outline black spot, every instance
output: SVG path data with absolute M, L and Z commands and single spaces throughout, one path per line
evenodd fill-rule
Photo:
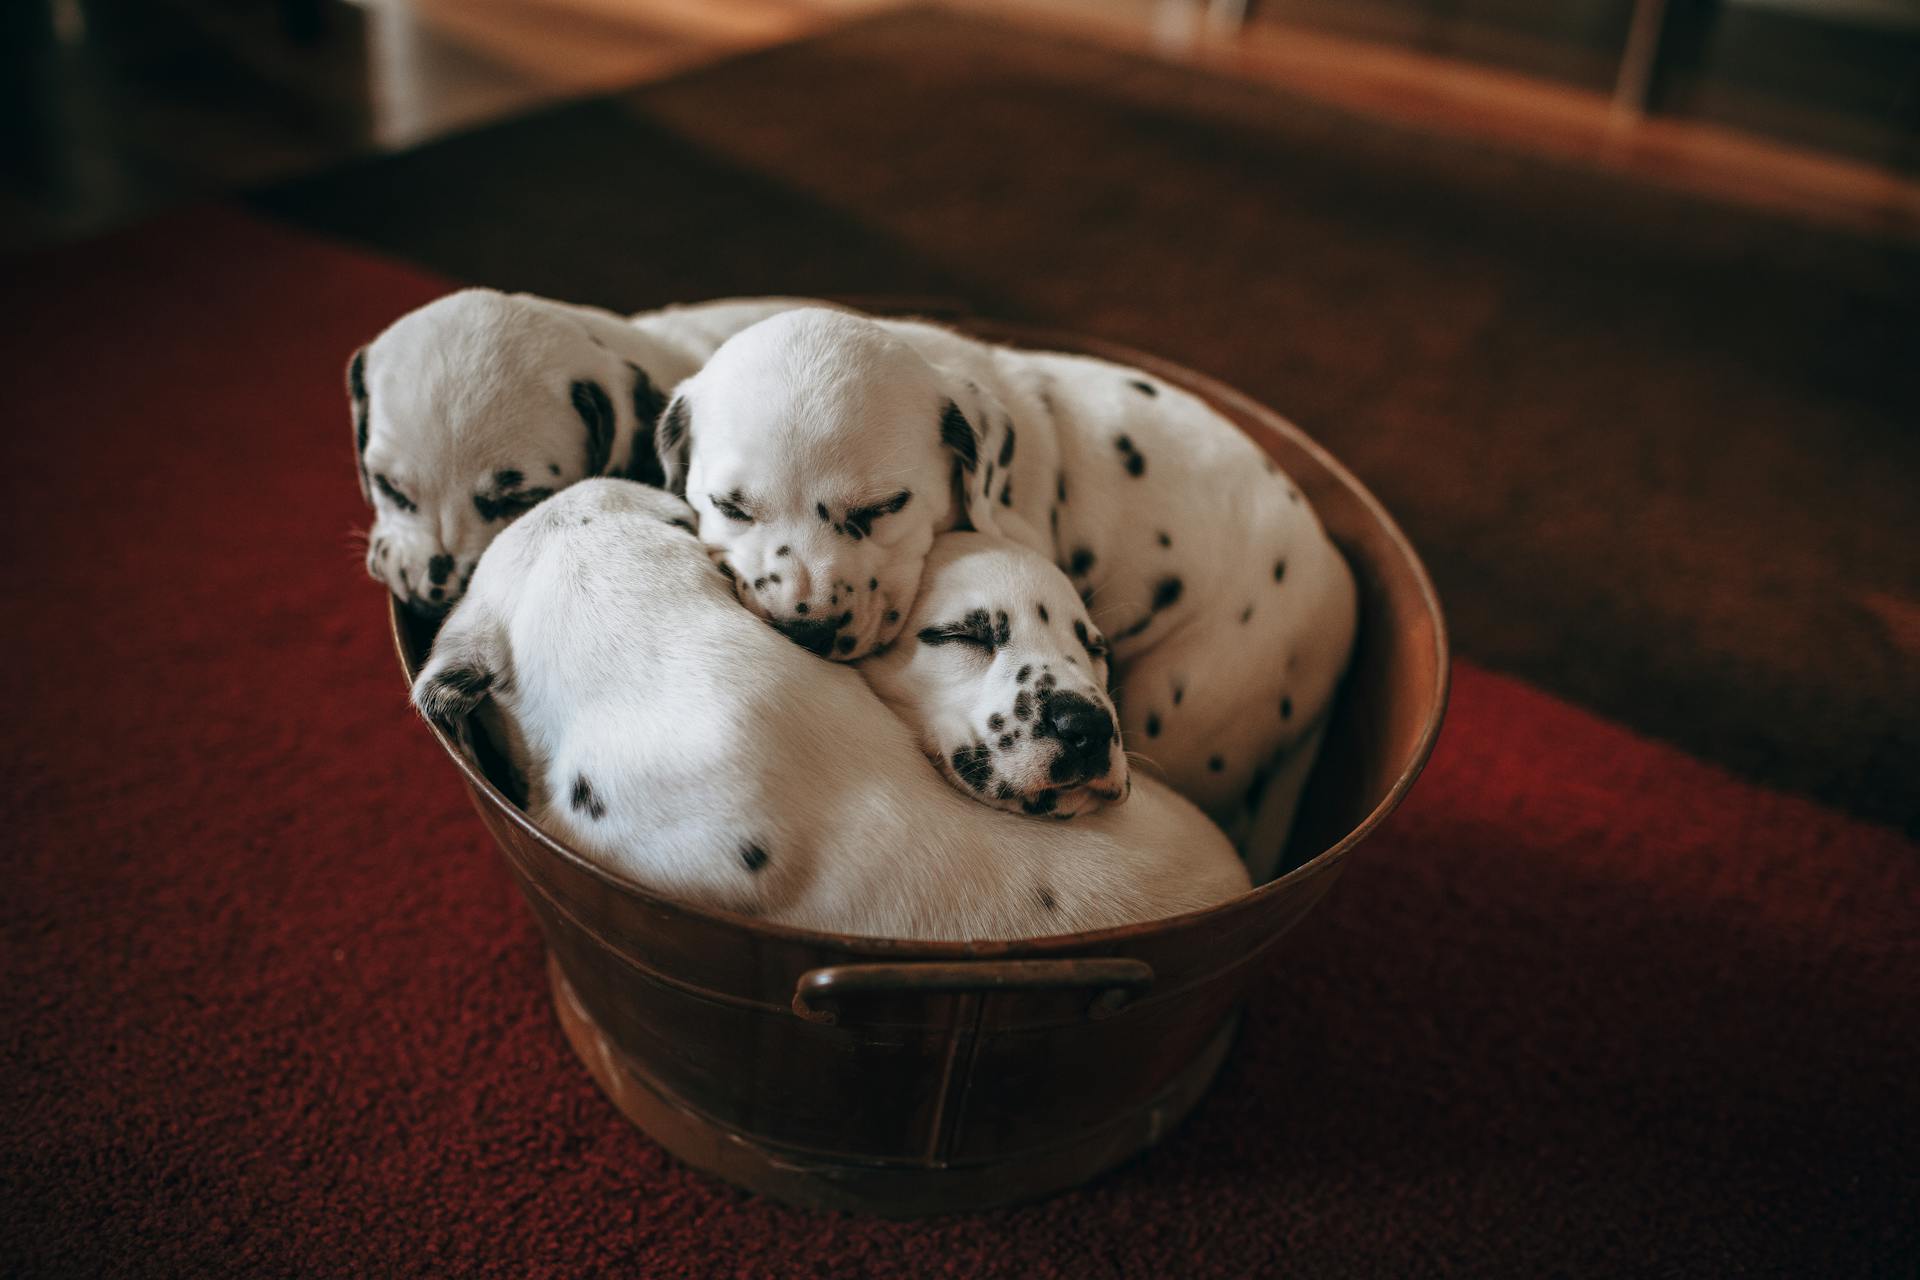
M 1240 617 L 1240 621 L 1243 625 L 1250 620 L 1253 610 L 1253 606 L 1250 602 L 1244 609 Z
M 940 424 L 940 437 L 945 447 L 950 448 L 955 454 L 961 467 L 968 473 L 972 473 L 978 465 L 978 442 L 973 427 L 964 414 L 954 402 L 948 400 L 943 406 Z
M 758 591 L 763 589 L 767 581 L 766 577 L 758 577 L 752 580 L 751 585 L 752 589 Z
M 655 436 L 655 451 L 662 467 L 664 487 L 678 496 L 685 497 L 685 485 L 689 467 L 685 465 L 690 452 L 691 424 L 690 409 L 684 397 L 675 397 L 669 404 L 659 423 Z
M 1172 690 L 1172 698 L 1173 704 L 1177 706 L 1181 704 L 1184 696 L 1184 686 L 1176 684 Z
M 810 605 L 805 602 L 801 602 L 796 605 L 796 612 L 802 615 L 809 613 L 810 609 Z
M 1004 729 L 1005 725 L 1005 717 L 999 713 L 993 713 L 988 720 L 988 725 L 991 731 L 998 733 Z
M 1157 396 L 1158 392 L 1156 387 L 1143 380 L 1132 380 L 1129 384 L 1132 388 L 1144 395 L 1151 397 Z
M 878 583 L 876 577 L 870 577 L 868 585 L 869 592 L 877 590 Z
M 1178 601 L 1183 591 L 1183 582 L 1178 576 L 1164 578 L 1155 586 L 1152 601 L 1152 608 L 1157 611 L 1170 607 Z
M 436 586 L 443 585 L 451 575 L 454 567 L 454 560 L 451 555 L 443 554 L 432 557 L 428 564 L 428 573 L 430 582 Z
M 975 792 L 983 789 L 991 778 L 992 768 L 989 750 L 983 743 L 957 749 L 952 755 L 951 763 L 956 775 Z
M 1004 733 L 999 736 L 998 743 L 1000 749 L 1005 750 L 1010 749 L 1015 739 L 1011 733 Z
M 1224 761 L 1222 757 L 1218 755 L 1212 755 L 1208 761 L 1208 767 L 1211 772 L 1221 772 L 1224 767 Z
M 1029 679 L 1032 673 L 1032 666 L 1029 664 L 1021 667 L 1016 675 L 1016 682 L 1023 684 Z
M 1010 621 L 1006 611 L 996 611 L 994 619 L 993 640 L 996 646 L 1004 646 L 1010 642 Z
M 835 640 L 835 651 L 842 654 L 850 653 L 854 647 L 856 642 L 853 636 L 842 635 Z
M 1037 899 L 1042 909 L 1049 912 L 1056 911 L 1058 904 L 1053 892 L 1050 888 L 1042 886 L 1037 891 Z
M 422 713 L 445 732 L 453 733 L 457 719 L 470 712 L 486 695 L 494 683 L 494 672 L 476 666 L 456 665 L 443 670 L 420 690 L 417 701 Z
M 557 477 L 561 474 L 561 468 L 556 464 L 549 463 L 548 467 L 550 474 Z
M 749 843 L 741 848 L 739 855 L 742 863 L 749 873 L 758 873 L 771 861 L 768 854 L 760 845 Z
M 1002 488 L 1000 496 L 1000 501 L 1001 505 L 1011 507 L 1011 480 L 1009 476 Z
M 497 489 L 509 489 L 518 487 L 523 481 L 523 473 L 513 469 L 502 469 L 495 472 L 493 478 L 494 484 Z
M 1009 418 L 1005 423 L 1005 437 L 998 456 L 999 464 L 1003 470 L 1010 464 L 1015 450 L 1015 429 L 1013 421 Z
M 1280 714 L 1283 719 L 1290 719 L 1293 711 L 1293 706 L 1290 697 L 1283 696 L 1280 703 Z
M 898 610 L 889 610 L 885 615 L 885 621 L 890 624 L 898 622 L 900 618 L 900 614 Z
M 816 511 L 819 518 L 824 522 L 831 523 L 831 516 L 824 503 L 816 502 Z
M 1064 472 L 1058 474 L 1057 479 L 1056 488 L 1057 500 L 1063 504 L 1067 501 L 1067 487 Z
M 1042 675 L 1035 683 L 1035 688 L 1044 692 L 1053 689 L 1057 683 L 1057 677 L 1047 671 L 1043 671 Z
M 586 431 L 586 476 L 596 476 L 604 473 L 610 460 L 616 423 L 612 402 L 606 391 L 596 380 L 577 380 L 570 385 L 570 396 L 574 407 L 583 421 Z
M 589 781 L 584 774 L 578 774 L 572 787 L 570 800 L 571 806 L 576 812 L 582 812 L 592 819 L 599 820 L 605 817 L 607 810 L 605 803 L 598 797 Z
M 1009 782 L 1003 780 L 997 783 L 995 794 L 998 798 L 1004 800 L 1014 799 L 1016 793 Z
M 1057 793 L 1048 791 L 1031 797 L 1022 798 L 1022 809 L 1030 815 L 1040 815 L 1052 812 L 1057 804 Z
M 1274 579 L 1277 583 L 1283 580 L 1286 572 L 1286 561 L 1283 559 L 1276 562 L 1273 574 Z
M 1149 737 L 1157 737 L 1161 730 L 1161 722 L 1157 713 L 1150 713 L 1146 721 L 1146 732 Z
M 1086 575 L 1097 561 L 1093 551 L 1083 547 L 1077 549 L 1072 553 L 1069 564 L 1069 571 L 1072 576 L 1081 577 Z
M 789 556 L 791 550 L 789 545 L 782 545 L 776 549 L 775 555 L 778 557 L 785 557 Z
M 1050 622 L 1050 616 L 1044 604 L 1045 603 L 1036 603 L 1036 609 L 1040 620 L 1044 623 Z
M 375 485 L 382 494 L 396 507 L 403 512 L 411 513 L 417 511 L 417 504 L 396 488 L 384 474 L 378 474 L 373 477 Z
M 666 405 L 666 397 L 655 385 L 643 369 L 629 362 L 633 380 L 630 394 L 636 422 L 634 434 L 631 444 L 627 477 L 644 484 L 662 486 L 665 478 L 655 443 L 656 425 Z
M 1129 436 L 1125 434 L 1123 434 L 1115 438 L 1116 447 L 1124 454 L 1131 453 L 1136 450 Z
M 783 581 L 781 577 L 778 573 L 772 573 L 767 576 L 767 580 L 775 584 L 779 584 Z
M 1145 467 L 1145 459 L 1136 449 L 1129 436 L 1123 434 L 1115 438 L 1115 443 L 1122 455 L 1126 468 L 1131 475 L 1137 477 L 1143 474 Z
M 1141 455 L 1136 453 L 1129 456 L 1126 460 L 1126 468 L 1131 475 L 1135 477 L 1141 476 L 1145 469 L 1145 458 Z
M 1017 719 L 1024 721 L 1030 719 L 1032 715 L 1032 697 L 1028 690 L 1022 689 L 1017 695 L 1013 707 L 1014 714 Z

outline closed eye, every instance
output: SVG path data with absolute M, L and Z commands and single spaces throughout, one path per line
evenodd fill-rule
M 400 511 L 409 513 L 417 511 L 417 504 L 402 492 L 383 474 L 377 474 L 374 478 L 377 489 Z
M 755 517 L 743 504 L 743 493 L 737 489 L 726 495 L 709 494 L 711 503 L 723 516 L 732 521 L 743 523 L 751 523 Z
M 874 521 L 884 516 L 898 512 L 906 506 L 913 496 L 910 490 L 902 490 L 880 503 L 849 509 L 846 526 L 856 539 L 869 536 Z
M 473 504 L 483 520 L 490 522 L 518 517 L 554 493 L 552 488 L 534 488 L 502 493 L 474 493 Z
M 973 609 L 958 621 L 939 624 L 922 629 L 917 636 L 924 643 L 936 646 L 955 643 L 974 648 L 990 654 L 1000 645 L 1007 643 L 1010 637 L 1007 615 L 1003 612 L 991 618 L 986 609 Z

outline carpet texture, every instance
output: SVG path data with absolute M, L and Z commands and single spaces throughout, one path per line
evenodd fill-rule
M 0 752 L 17 806 L 0 914 L 8 980 L 0 986 L 0 1272 L 37 1276 L 954 1276 L 1909 1275 L 1920 1246 L 1914 1215 L 1920 850 L 1895 831 L 1747 783 L 1511 679 L 1462 665 L 1447 729 L 1426 778 L 1274 961 L 1219 1084 L 1165 1146 L 1076 1192 L 1031 1207 L 906 1225 L 781 1209 L 682 1168 L 621 1120 L 570 1056 L 549 1008 L 537 935 L 447 764 L 411 713 L 349 530 L 360 522 L 341 369 L 351 348 L 448 281 L 213 208 L 25 264 L 4 283 L 5 314 L 32 318 L 0 354 L 8 395 L 1 681 L 11 714 Z

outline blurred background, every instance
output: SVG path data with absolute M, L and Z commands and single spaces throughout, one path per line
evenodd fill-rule
M 1920 0 L 1055 0 L 948 0 L 945 8 L 1051 26 L 1326 100 L 1343 109 L 1630 169 L 1715 194 L 1905 237 L 1915 228 L 1916 126 L 1920 124 Z M 23 0 L 0 8 L 5 105 L 0 247 L 20 247 L 96 232 L 171 203 L 300 175 L 370 151 L 395 150 L 554 102 L 647 82 L 910 4 L 905 0 Z

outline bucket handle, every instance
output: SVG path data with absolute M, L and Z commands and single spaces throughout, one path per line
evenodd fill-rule
M 905 992 L 930 994 L 1089 987 L 1101 988 L 1086 1011 L 1091 1020 L 1112 1016 L 1144 994 L 1155 982 L 1153 967 L 1139 959 L 1106 957 L 1049 960 L 849 964 L 807 970 L 797 981 L 791 1008 L 802 1019 L 825 1025 L 837 1024 L 839 1016 L 833 1002 L 845 995 L 864 992 Z

